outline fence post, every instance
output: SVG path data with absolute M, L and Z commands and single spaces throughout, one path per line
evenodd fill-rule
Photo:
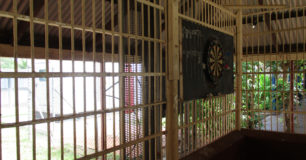
M 167 17 L 166 21 L 167 31 L 167 71 L 166 94 L 167 101 L 166 118 L 166 160 L 178 160 L 178 111 L 177 113 L 178 105 L 178 91 L 179 69 L 179 38 L 178 34 L 179 30 L 178 15 L 178 0 L 167 0 L 167 13 L 166 11 Z

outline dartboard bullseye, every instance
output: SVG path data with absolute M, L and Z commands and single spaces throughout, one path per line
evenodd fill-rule
M 207 69 L 210 79 L 215 83 L 221 77 L 224 66 L 223 52 L 221 44 L 216 40 L 212 40 L 214 41 L 211 41 L 208 47 L 207 63 Z

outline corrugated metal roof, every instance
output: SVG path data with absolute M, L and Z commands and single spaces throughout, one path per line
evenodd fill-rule
M 110 1 L 105 0 L 105 8 L 102 8 L 102 1 L 96 0 L 95 3 L 96 9 L 95 7 L 96 13 L 95 12 L 96 28 L 102 28 L 102 9 L 105 13 L 105 25 L 109 24 L 111 20 L 111 8 Z M 64 23 L 71 24 L 71 9 L 70 0 L 61 0 L 62 4 L 61 3 L 62 21 Z M 58 1 L 54 0 L 48 0 L 48 20 L 59 21 L 58 16 Z M 77 25 L 82 25 L 82 0 L 74 0 L 74 23 Z M 92 0 L 85 0 L 85 26 L 90 27 L 92 26 Z M 44 19 L 44 0 L 34 0 L 34 17 L 40 18 Z M 29 0 L 18 0 L 18 13 L 29 16 Z M 13 8 L 13 0 L 0 0 L 0 10 L 12 12 Z M 8 30 L 13 28 L 12 25 L 12 21 L 6 18 L 0 24 L 0 29 L 4 29 Z M 35 25 L 35 33 L 44 33 L 44 25 Z M 58 35 L 58 30 L 54 27 L 50 27 L 49 34 L 52 35 Z M 63 37 L 70 37 L 70 32 L 63 32 Z M 116 15 L 118 8 L 116 2 L 114 5 L 114 12 Z M 76 38 L 81 38 L 81 33 L 75 35 Z M 117 26 L 114 30 L 118 30 Z
M 243 31 L 244 34 L 243 45 L 249 47 L 266 46 L 266 48 L 270 46 L 284 46 L 292 44 L 296 46 L 300 45 L 305 44 L 305 31 L 306 21 L 305 17 L 306 13 L 306 0 L 243 0 L 243 5 L 284 5 L 288 7 L 284 9 L 255 9 L 243 10 L 243 15 L 248 15 L 246 19 L 244 20 Z M 222 1 L 222 5 L 237 4 L 237 0 L 227 0 Z M 252 34 L 254 36 L 246 36 Z M 253 52 L 249 50 L 248 52 Z

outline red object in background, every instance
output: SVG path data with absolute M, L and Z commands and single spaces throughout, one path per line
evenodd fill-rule
M 135 105 L 134 102 L 134 83 L 135 77 L 133 76 L 128 76 L 130 77 L 125 77 L 125 107 L 133 106 Z M 125 72 L 128 73 L 133 73 L 135 69 L 131 64 L 126 64 L 125 67 Z M 133 110 L 125 110 L 125 114 L 126 113 L 128 114 L 133 112 Z
M 230 68 L 228 64 L 225 64 L 224 67 L 225 69 L 229 70 Z
M 290 113 L 291 111 L 290 118 L 290 127 L 291 127 L 290 129 L 291 133 L 294 133 L 294 113 L 293 115 L 294 107 L 294 100 L 293 96 L 294 92 L 293 94 L 294 88 L 294 63 L 292 60 L 290 63 Z

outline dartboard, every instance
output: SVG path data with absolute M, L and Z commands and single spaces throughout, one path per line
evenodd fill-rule
M 216 83 L 216 82 L 222 74 L 224 61 L 223 58 L 223 52 L 221 44 L 216 40 L 212 40 L 214 41 L 211 41 L 208 47 L 207 64 L 207 69 L 209 76 L 214 83 Z

